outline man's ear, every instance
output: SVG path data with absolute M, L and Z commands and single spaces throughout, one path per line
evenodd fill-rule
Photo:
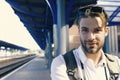
M 80 27 L 81 26 L 77 25 L 78 29 L 78 33 L 80 33 Z
M 109 32 L 109 28 L 110 29 L 107 25 L 105 28 L 105 36 L 107 36 Z

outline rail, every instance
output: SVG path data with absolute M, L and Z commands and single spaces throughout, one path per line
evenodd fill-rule
M 0 68 L 0 77 L 1 77 L 13 70 L 22 65 L 36 57 L 35 54 L 29 54 L 31 55 L 26 55 L 22 56 L 9 59 L 1 61 L 0 64 L 1 65 Z M 2 66 L 2 64 L 3 64 L 3 65 Z

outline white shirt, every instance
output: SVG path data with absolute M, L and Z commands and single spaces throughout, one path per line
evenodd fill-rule
M 80 46 L 79 48 L 73 51 L 75 58 L 77 62 L 78 70 L 78 74 L 79 78 L 82 78 L 83 79 L 84 74 L 86 79 L 87 80 L 106 80 L 106 76 L 107 76 L 109 78 L 110 74 L 109 76 L 109 71 L 106 65 L 106 61 L 105 58 L 104 53 L 102 53 L 102 58 L 98 65 L 96 66 L 94 66 L 94 64 L 92 60 L 87 58 L 85 54 L 83 52 Z M 69 79 L 68 75 L 67 77 L 66 68 L 67 70 L 64 59 L 62 55 L 61 55 L 57 57 L 53 60 L 51 67 L 51 79 L 54 80 L 69 80 Z M 81 68 L 81 64 L 80 61 L 83 63 L 84 67 L 84 71 L 82 72 Z M 107 75 L 106 75 L 105 74 L 105 68 L 106 66 L 106 71 Z M 119 78 L 118 80 L 120 80 L 120 75 Z M 104 63 L 105 65 L 103 65 Z M 120 60 L 119 61 L 120 63 Z

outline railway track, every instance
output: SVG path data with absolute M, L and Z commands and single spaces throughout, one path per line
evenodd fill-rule
M 16 57 L 14 58 L 8 59 L 0 62 L 0 66 L 1 64 L 0 69 L 0 78 L 4 76 L 9 73 L 15 69 L 28 62 L 36 57 L 36 55 L 34 54 L 30 55 L 26 55 L 21 57 L 17 57 L 16 59 Z M 2 65 L 3 64 L 5 65 Z

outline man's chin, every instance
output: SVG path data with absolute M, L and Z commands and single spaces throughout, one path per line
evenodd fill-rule
M 91 49 L 90 47 L 88 50 L 88 53 L 93 54 L 97 53 L 97 50 L 93 48 Z

